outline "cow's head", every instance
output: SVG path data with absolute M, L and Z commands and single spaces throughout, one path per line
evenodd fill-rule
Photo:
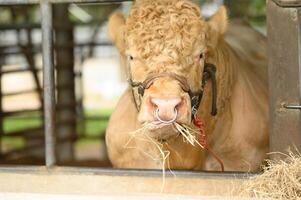
M 212 55 L 217 44 L 226 29 L 227 23 L 227 16 L 225 7 L 221 7 L 212 18 L 206 21 L 202 18 L 198 6 L 186 0 L 166 0 L 154 1 L 140 0 L 135 3 L 126 21 L 121 14 L 115 14 L 110 18 L 109 27 L 109 33 L 119 50 L 126 60 L 128 73 L 133 82 L 140 84 L 154 75 L 162 75 L 151 80 L 142 94 L 135 90 L 133 90 L 139 113 L 138 120 L 142 123 L 146 122 L 153 125 L 149 128 L 163 137 L 171 136 L 164 131 L 161 131 L 168 127 L 168 123 L 161 123 L 176 120 L 178 123 L 191 124 L 191 100 L 189 95 L 185 89 L 182 82 L 178 78 L 183 79 L 186 84 L 191 91 L 199 91 L 202 86 L 202 76 L 206 60 Z M 174 77 L 167 74 L 174 74 L 179 77 Z M 160 135 L 164 132 L 167 135 Z M 169 134 L 174 134 L 172 130 Z

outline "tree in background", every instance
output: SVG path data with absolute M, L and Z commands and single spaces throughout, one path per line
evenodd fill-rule
M 208 5 L 211 5 L 211 7 L 215 7 L 223 3 L 228 9 L 230 18 L 242 18 L 247 20 L 258 25 L 264 25 L 266 21 L 265 18 L 265 11 L 266 4 L 265 0 L 194 0 L 194 2 L 199 3 L 202 7 L 203 12 L 208 13 L 206 12 L 208 11 L 203 9 L 207 9 Z

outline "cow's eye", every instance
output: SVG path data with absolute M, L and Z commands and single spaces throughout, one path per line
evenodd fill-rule
M 130 55 L 128 56 L 129 60 L 133 60 L 134 59 L 133 56 Z

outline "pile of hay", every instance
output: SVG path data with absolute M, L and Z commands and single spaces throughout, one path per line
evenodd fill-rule
M 289 152 L 284 160 L 268 160 L 267 165 L 263 168 L 264 174 L 250 178 L 241 188 L 239 196 L 261 198 L 274 199 L 297 200 L 301 200 L 301 154 L 296 154 Z

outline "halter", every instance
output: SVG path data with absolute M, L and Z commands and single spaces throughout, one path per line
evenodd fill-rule
M 223 162 L 216 153 L 212 149 L 207 141 L 203 123 L 201 119 L 197 115 L 197 111 L 201 102 L 205 86 L 207 81 L 211 79 L 212 89 L 212 100 L 211 115 L 214 116 L 217 114 L 217 105 L 216 107 L 217 99 L 217 87 L 215 73 L 216 73 L 216 69 L 215 65 L 209 63 L 205 63 L 201 85 L 201 89 L 197 91 L 192 91 L 190 88 L 186 78 L 171 72 L 165 72 L 157 74 L 153 73 L 148 75 L 146 79 L 142 82 L 134 82 L 131 77 L 128 80 L 132 88 L 132 94 L 137 111 L 139 111 L 141 106 L 141 100 L 143 96 L 146 89 L 150 88 L 154 81 L 160 78 L 164 77 L 168 77 L 177 81 L 181 87 L 183 91 L 189 94 L 191 102 L 191 118 L 194 124 L 200 131 L 199 136 L 199 141 L 203 148 L 209 152 L 217 161 L 220 165 L 222 173 L 224 170 L 224 166 Z M 173 123 L 176 119 L 177 115 L 177 109 L 174 110 L 174 117 L 170 120 L 166 121 L 161 119 L 159 115 L 159 109 L 157 108 L 155 112 L 156 119 L 165 124 Z M 138 87 L 139 105 L 136 100 L 134 88 Z M 130 69 L 129 71 L 130 75 L 131 73 Z
M 144 94 L 145 90 L 150 88 L 150 87 L 154 82 L 156 80 L 160 78 L 167 77 L 168 77 L 177 81 L 181 87 L 184 92 L 188 93 L 189 96 L 191 101 L 191 109 L 192 119 L 194 119 L 197 113 L 203 94 L 205 86 L 208 80 L 211 79 L 212 85 L 212 100 L 211 115 L 214 116 L 217 114 L 217 108 L 216 104 L 217 96 L 216 79 L 215 75 L 216 69 L 215 65 L 209 63 L 205 63 L 201 87 L 201 89 L 197 91 L 193 91 L 191 90 L 186 78 L 182 76 L 176 74 L 172 72 L 153 73 L 149 74 L 146 79 L 142 82 L 134 82 L 131 77 L 128 80 L 132 88 L 132 93 L 134 101 L 137 111 L 139 111 L 141 106 L 141 100 Z M 135 97 L 135 93 L 134 88 L 138 88 L 138 90 L 139 104 L 137 101 Z M 131 72 L 129 69 L 129 73 L 131 74 Z

